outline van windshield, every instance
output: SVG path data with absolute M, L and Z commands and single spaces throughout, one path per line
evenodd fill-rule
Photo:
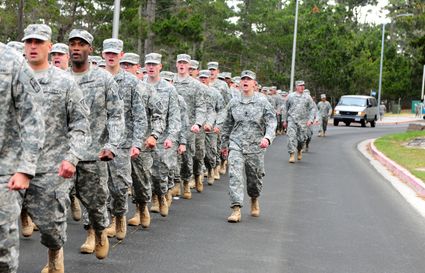
M 351 106 L 362 106 L 362 107 L 366 106 L 366 104 L 367 100 L 363 98 L 347 97 L 341 97 L 340 102 L 339 100 L 338 105 Z

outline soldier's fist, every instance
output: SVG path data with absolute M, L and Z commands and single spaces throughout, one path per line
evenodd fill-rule
M 171 148 L 173 145 L 172 141 L 170 139 L 166 139 L 164 142 L 164 148 L 167 149 Z
M 99 155 L 99 159 L 102 161 L 110 161 L 114 159 L 114 155 L 111 151 L 107 150 L 102 150 Z
M 65 160 L 63 160 L 60 165 L 58 175 L 64 178 L 69 178 L 73 177 L 76 171 L 76 167 L 71 163 Z
M 178 148 L 178 154 L 180 154 L 180 155 L 186 152 L 186 145 L 184 144 L 180 144 Z
M 228 156 L 228 148 L 222 148 L 221 151 L 221 155 L 225 158 L 229 157 Z
M 150 148 L 151 149 L 156 147 L 157 140 L 152 136 L 150 136 L 146 139 L 145 143 L 145 147 L 148 148 Z
M 199 125 L 196 124 L 191 127 L 191 131 L 194 133 L 199 133 L 200 132 L 200 128 Z
M 267 148 L 268 148 L 269 144 L 269 140 L 266 138 L 264 138 L 261 140 L 260 147 L 264 149 Z
M 210 132 L 212 129 L 210 125 L 209 124 L 205 124 L 204 127 L 205 132 Z
M 29 186 L 30 179 L 26 174 L 17 172 L 19 173 L 16 173 L 9 179 L 8 184 L 8 188 L 11 190 L 20 190 L 27 189 Z
M 140 153 L 140 149 L 136 147 L 132 146 L 134 147 L 131 147 L 130 151 L 130 155 L 131 159 L 134 159 L 138 157 Z
M 220 129 L 218 127 L 214 127 L 214 132 L 215 134 L 219 134 L 220 133 Z

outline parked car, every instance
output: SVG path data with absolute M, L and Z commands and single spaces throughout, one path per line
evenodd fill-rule
M 350 95 L 346 95 L 341 97 L 339 101 L 334 110 L 333 120 L 334 126 L 338 126 L 339 122 L 344 122 L 347 127 L 353 122 L 360 123 L 362 127 L 366 126 L 367 122 L 369 122 L 371 127 L 375 127 L 375 124 L 377 120 L 379 108 L 378 109 L 377 101 L 374 97 L 368 96 Z

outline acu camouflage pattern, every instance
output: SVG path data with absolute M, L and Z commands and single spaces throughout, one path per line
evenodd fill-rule
M 330 116 L 332 111 L 332 107 L 330 103 L 328 101 L 322 102 L 324 101 L 320 101 L 317 105 L 318 112 L 318 116 L 321 128 L 320 127 L 321 132 L 326 132 L 327 128 L 328 120 Z
M 19 192 L 9 190 L 7 184 L 12 175 L 18 171 L 33 176 L 35 175 L 38 156 L 44 140 L 44 123 L 41 110 L 41 102 L 37 96 L 42 96 L 42 91 L 35 78 L 33 73 L 22 56 L 18 55 L 15 50 L 0 43 L 0 144 L 1 152 L 0 165 L 0 272 L 16 273 L 18 267 L 19 255 L 19 243 L 18 220 L 20 211 Z
M 224 101 L 224 105 L 226 106 L 229 103 L 232 98 L 232 94 L 230 93 L 229 88 L 226 82 L 223 81 L 218 79 L 215 79 L 214 81 L 210 83 L 210 86 L 215 88 L 220 91 L 221 94 Z

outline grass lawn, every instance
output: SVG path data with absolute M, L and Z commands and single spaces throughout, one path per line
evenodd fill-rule
M 425 182 L 425 149 L 417 148 L 409 148 L 403 145 L 413 138 L 420 137 L 425 137 L 425 131 L 413 131 L 409 132 L 387 135 L 380 138 L 375 141 L 375 146 L 383 153 L 389 158 L 396 162 L 411 172 L 411 173 Z M 421 168 L 422 170 L 417 170 Z

